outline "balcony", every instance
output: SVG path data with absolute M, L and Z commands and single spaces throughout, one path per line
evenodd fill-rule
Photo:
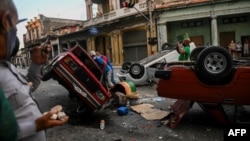
M 215 0 L 155 0 L 155 9 L 168 8 L 173 8 L 187 6 L 187 5 L 200 4 L 206 2 L 212 2 Z
M 134 6 L 135 8 L 126 8 L 127 7 L 119 9 L 118 9 L 102 15 L 101 17 L 97 17 L 89 20 L 85 22 L 84 21 L 84 26 L 85 28 L 88 27 L 96 25 L 103 23 L 110 22 L 114 20 L 115 20 L 125 17 L 137 14 L 138 12 L 137 13 L 136 9 L 134 9 L 137 8 L 140 12 L 144 12 L 147 11 L 147 2 L 145 1 L 141 1 L 143 2 L 136 3 Z

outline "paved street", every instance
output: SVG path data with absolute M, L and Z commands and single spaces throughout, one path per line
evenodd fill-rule
M 135 112 L 131 111 L 126 115 L 122 116 L 117 115 L 116 108 L 108 108 L 104 110 L 93 113 L 82 115 L 77 115 L 75 111 L 77 106 L 76 100 L 69 99 L 67 90 L 53 80 L 49 80 L 41 83 L 40 87 L 33 93 L 34 96 L 38 102 L 43 113 L 58 104 L 63 106 L 64 110 L 70 117 L 69 122 L 65 125 L 47 130 L 47 137 L 48 141 L 85 141 L 83 140 L 92 141 L 160 141 L 158 140 L 167 141 L 223 141 L 223 128 L 219 127 L 195 104 L 191 110 L 185 115 L 183 119 L 176 128 L 172 129 L 167 126 L 161 124 L 161 120 L 150 121 L 145 119 Z M 175 100 L 158 97 L 156 91 L 156 85 L 148 86 L 136 87 L 140 95 L 140 100 L 144 103 L 153 104 L 157 109 L 168 110 L 168 106 L 172 104 Z M 106 121 L 104 130 L 99 129 L 99 125 L 101 118 Z

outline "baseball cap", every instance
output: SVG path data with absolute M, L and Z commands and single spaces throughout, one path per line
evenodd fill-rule
M 90 50 L 90 54 L 91 56 L 96 55 L 96 52 L 92 50 L 91 52 Z

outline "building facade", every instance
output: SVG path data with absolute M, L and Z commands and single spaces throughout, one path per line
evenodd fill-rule
M 76 44 L 81 44 L 82 46 L 86 46 L 86 42 L 84 45 L 84 40 L 83 36 L 80 36 L 76 38 L 70 38 L 75 35 L 74 34 L 83 30 L 83 21 L 79 20 L 62 19 L 58 18 L 47 17 L 39 13 L 38 17 L 36 17 L 27 22 L 26 28 L 27 30 L 26 34 L 23 35 L 24 48 L 22 51 L 25 56 L 27 64 L 29 65 L 31 60 L 30 52 L 32 48 L 45 42 L 49 35 L 52 47 L 52 51 L 50 56 L 50 60 L 58 54 L 62 52 L 65 47 L 67 49 Z M 66 39 L 65 40 L 65 35 L 67 38 L 69 34 L 73 35 Z M 62 39 L 64 40 L 59 40 Z
M 114 65 L 120 65 L 128 61 L 136 61 L 161 50 L 161 46 L 165 43 L 175 44 L 178 40 L 178 36 L 183 34 L 188 33 L 192 41 L 198 46 L 221 46 L 227 48 L 227 47 L 231 40 L 243 43 L 247 40 L 250 40 L 250 30 L 248 27 L 250 24 L 250 1 L 246 0 L 153 0 L 130 0 L 135 3 L 134 8 L 128 8 L 123 6 L 124 0 L 111 0 L 107 1 L 95 0 L 86 0 L 87 6 L 88 20 L 84 23 L 84 27 L 87 28 L 95 27 L 101 31 L 88 37 L 88 49 L 99 51 L 111 58 Z M 89 9 L 93 3 L 98 4 L 98 10 L 95 18 L 93 15 Z M 148 44 L 148 37 L 157 37 L 157 44 L 152 45 Z
M 246 40 L 250 41 L 250 1 L 246 0 L 185 0 L 181 1 L 161 0 L 156 0 L 156 5 L 155 9 L 158 13 L 157 25 L 158 33 L 158 42 L 159 46 L 165 42 L 176 43 L 178 35 L 185 33 L 188 33 L 192 40 L 199 46 L 207 46 L 211 45 L 216 46 L 221 46 L 227 48 L 231 40 L 238 42 L 244 43 Z
M 120 65 L 125 62 L 130 61 L 137 61 L 150 55 L 157 51 L 157 44 L 152 45 L 148 44 L 148 38 L 152 37 L 156 37 L 157 32 L 155 24 L 153 21 L 153 5 L 152 1 L 140 0 L 134 0 L 133 3 L 135 3 L 133 8 L 129 8 L 124 5 L 127 0 L 109 0 L 105 1 L 101 0 L 86 0 L 87 17 L 89 18 L 84 23 L 84 28 L 89 30 L 96 29 L 98 32 L 90 35 L 87 40 L 87 44 L 88 50 L 95 50 L 109 57 L 113 64 L 114 65 Z M 93 13 L 92 6 L 93 4 L 97 4 L 98 9 L 96 13 Z
M 27 34 L 24 35 L 25 50 L 29 51 L 32 47 L 45 40 L 48 34 L 52 36 L 51 42 L 53 47 L 51 57 L 55 57 L 59 53 L 66 50 L 75 45 L 80 45 L 88 51 L 93 50 L 97 51 L 109 57 L 114 66 L 119 66 L 128 61 L 132 62 L 137 61 L 161 50 L 161 46 L 165 43 L 175 44 L 178 40 L 178 36 L 183 34 L 188 33 L 191 39 L 198 46 L 221 46 L 226 48 L 231 40 L 243 42 L 246 40 L 250 41 L 250 0 L 129 0 L 85 0 L 86 5 L 87 21 L 82 21 L 70 20 L 53 18 L 49 18 L 42 15 L 27 23 Z M 125 2 L 131 2 L 135 4 L 132 8 L 127 7 Z M 93 4 L 97 4 L 97 10 L 93 10 Z M 153 43 L 149 43 L 149 39 L 156 39 Z M 27 52 L 27 58 L 31 58 Z

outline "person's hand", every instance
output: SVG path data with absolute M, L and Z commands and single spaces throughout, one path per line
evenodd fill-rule
M 177 45 L 178 48 L 181 48 L 182 47 L 182 43 L 178 42 Z
M 31 57 L 33 63 L 34 61 L 34 63 L 39 65 L 44 63 L 46 62 L 51 51 L 51 45 L 48 44 L 44 46 L 39 46 L 32 49 L 31 52 Z
M 55 110 L 52 109 L 41 117 L 37 119 L 36 118 L 35 124 L 36 122 L 36 130 L 37 132 L 50 128 L 55 126 L 59 126 L 64 124 L 68 121 L 69 117 L 68 116 L 64 116 L 63 118 L 59 120 L 55 119 L 51 119 L 52 115 L 57 113 L 59 111 Z

